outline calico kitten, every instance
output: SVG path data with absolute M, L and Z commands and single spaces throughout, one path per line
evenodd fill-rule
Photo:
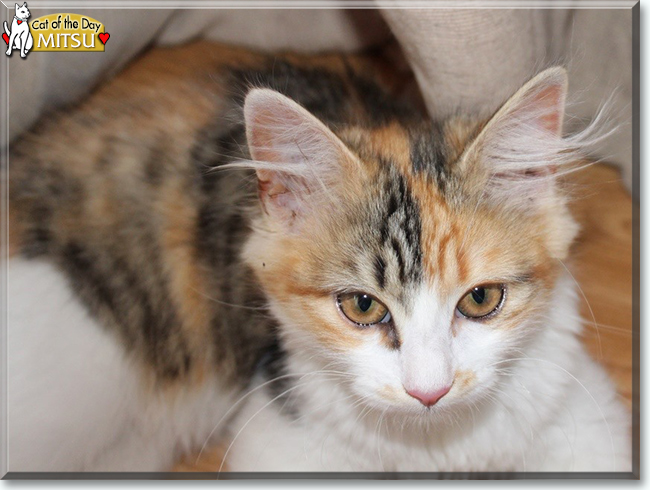
M 48 119 L 12 146 L 10 159 L 9 366 L 9 471 L 116 470 L 166 470 L 179 455 L 210 441 L 226 440 L 224 468 L 240 471 L 630 471 L 629 417 L 604 372 L 582 349 L 576 295 L 562 263 L 577 232 L 558 178 L 577 161 L 590 132 L 562 139 L 562 123 L 567 85 L 565 70 L 555 67 L 538 74 L 489 118 L 460 116 L 444 122 L 428 120 L 390 95 L 391 81 L 369 58 L 336 56 L 266 56 L 204 43 L 183 48 L 154 50 L 74 109 Z

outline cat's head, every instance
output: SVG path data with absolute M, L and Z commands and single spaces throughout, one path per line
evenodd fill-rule
M 15 15 L 20 19 L 25 20 L 29 18 L 31 14 L 30 13 L 26 2 L 21 6 L 19 6 L 16 2 L 15 7 Z
M 250 151 L 258 179 L 262 210 L 244 254 L 247 262 L 254 269 L 281 324 L 281 335 L 289 351 L 327 371 L 341 373 L 341 382 L 368 405 L 418 414 L 448 409 L 484 396 L 496 384 L 503 362 L 516 355 L 522 339 L 544 320 L 560 267 L 577 232 L 556 179 L 576 158 L 574 140 L 561 138 L 567 83 L 565 70 L 552 67 L 525 84 L 487 123 L 457 118 L 443 124 L 425 123 L 408 127 L 390 122 L 377 127 L 337 128 L 336 134 L 298 104 L 272 90 L 256 89 L 249 92 L 244 109 Z

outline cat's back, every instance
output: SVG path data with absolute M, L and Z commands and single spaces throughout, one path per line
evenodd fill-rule
M 374 65 L 366 59 L 333 55 L 306 58 L 294 55 L 269 56 L 202 42 L 187 47 L 152 50 L 75 107 L 50 116 L 11 145 L 9 228 L 10 255 L 9 370 L 13 415 L 13 470 L 98 468 L 91 448 L 125 445 L 145 413 L 160 424 L 179 415 L 184 422 L 177 424 L 186 450 L 204 440 L 252 374 L 267 344 L 272 326 L 264 300 L 238 256 L 248 232 L 247 210 L 256 191 L 243 173 L 213 171 L 218 165 L 247 156 L 241 106 L 249 87 L 267 86 L 284 92 L 331 124 L 368 121 L 387 103 L 381 89 L 358 74 Z M 161 462 L 141 445 L 176 445 L 173 432 L 152 427 L 114 457 L 102 457 L 110 469 L 152 468 Z M 68 466 L 51 458 L 59 446 L 68 448 Z M 146 411 L 152 395 L 157 409 Z M 42 454 L 29 449 L 40 443 Z M 200 406 L 214 408 L 202 414 Z M 43 410 L 24 410 L 38 405 Z
M 332 128 L 345 124 L 378 125 L 394 118 L 408 119 L 413 113 L 410 107 L 393 101 L 387 94 L 396 86 L 395 76 L 378 57 L 335 54 L 305 56 L 293 54 L 268 55 L 208 42 L 198 42 L 184 47 L 154 49 L 134 62 L 115 78 L 100 86 L 82 103 L 43 118 L 32 130 L 18 137 L 11 145 L 10 200 L 15 204 L 11 212 L 12 233 L 10 237 L 11 253 L 26 252 L 37 255 L 44 246 L 44 233 L 29 233 L 36 218 L 27 210 L 36 206 L 46 214 L 60 212 L 69 217 L 57 223 L 57 229 L 71 231 L 78 223 L 98 222 L 104 230 L 113 222 L 116 202 L 131 210 L 165 196 L 192 191 L 198 186 L 208 187 L 223 174 L 209 170 L 231 160 L 248 156 L 244 135 L 242 108 L 245 95 L 253 87 L 273 88 L 295 100 Z M 182 209 L 184 202 L 173 195 L 165 205 Z M 80 202 L 93 216 L 80 215 Z
M 158 375 L 174 378 L 213 358 L 214 347 L 204 340 L 215 335 L 214 318 L 229 314 L 235 323 L 243 318 L 230 309 L 224 314 L 224 303 L 249 303 L 257 307 L 260 300 L 236 257 L 248 232 L 247 210 L 256 191 L 246 173 L 220 172 L 214 169 L 235 159 L 247 157 L 241 105 L 250 87 L 268 86 L 286 93 L 330 124 L 371 120 L 390 103 L 379 86 L 358 75 L 374 66 L 370 59 L 337 55 L 303 57 L 290 54 L 271 56 L 204 42 L 184 47 L 154 49 L 76 107 L 49 117 L 10 146 L 10 254 L 33 258 L 42 256 L 56 263 L 93 313 L 117 333 L 128 348 L 142 353 L 147 363 L 154 366 Z M 252 369 L 254 355 L 247 352 L 245 365 Z M 264 334 L 253 329 L 254 339 Z M 230 356 L 228 348 L 217 356 Z

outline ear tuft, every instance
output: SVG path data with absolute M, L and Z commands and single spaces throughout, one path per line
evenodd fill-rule
M 489 157 L 492 150 L 498 153 L 493 156 L 508 159 L 518 155 L 525 157 L 528 152 L 544 152 L 544 149 L 555 150 L 558 142 L 562 140 L 562 129 L 568 85 L 566 71 L 560 67 L 553 67 L 539 74 L 527 83 L 510 98 L 486 125 L 478 139 Z
M 461 166 L 470 172 L 477 172 L 483 176 L 475 181 L 478 190 L 499 205 L 522 207 L 529 209 L 539 207 L 542 199 L 555 196 L 555 183 L 562 167 L 567 172 L 567 167 L 582 161 L 582 150 L 603 137 L 595 134 L 594 127 L 589 127 L 581 133 L 566 138 L 562 138 L 562 131 L 568 85 L 566 70 L 561 67 L 553 67 L 542 72 L 533 78 L 514 94 L 489 121 L 465 154 L 465 160 Z

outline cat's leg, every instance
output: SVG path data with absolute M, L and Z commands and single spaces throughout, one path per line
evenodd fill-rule
M 8 276 L 8 467 L 10 471 L 77 471 L 90 469 L 98 457 L 131 431 L 139 412 L 137 400 L 139 393 L 138 372 L 127 360 L 120 345 L 96 323 L 76 297 L 63 276 L 54 266 L 44 261 L 15 258 L 9 261 Z M 132 454 L 135 461 L 148 459 L 148 454 Z
M 27 40 L 29 33 L 29 31 L 23 31 L 20 36 L 20 52 L 21 58 L 26 58 L 28 50 L 27 49 Z
M 7 56 L 11 55 L 12 49 L 18 49 L 17 42 L 17 36 L 15 32 L 15 28 L 10 34 L 10 36 L 6 53 Z

